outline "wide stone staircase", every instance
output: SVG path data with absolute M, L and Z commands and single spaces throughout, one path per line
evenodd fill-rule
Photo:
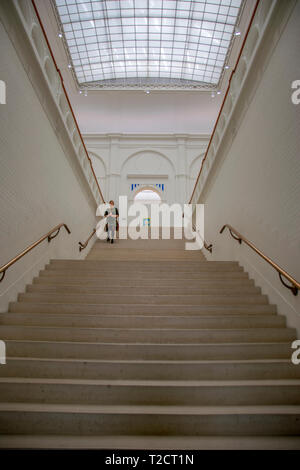
M 300 448 L 300 367 L 291 363 L 291 343 L 296 337 L 295 330 L 287 327 L 285 320 L 237 262 L 207 262 L 200 251 L 186 251 L 182 240 L 119 240 L 113 245 L 98 240 L 84 261 L 52 260 L 10 307 L 9 312 L 0 314 L 0 339 L 5 341 L 7 350 L 7 365 L 0 365 L 0 448 L 163 448 L 176 449 Z

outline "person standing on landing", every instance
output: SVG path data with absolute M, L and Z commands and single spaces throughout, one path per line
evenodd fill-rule
M 108 242 L 114 243 L 115 234 L 117 226 L 117 219 L 119 215 L 118 209 L 114 206 L 114 201 L 112 200 L 109 202 L 110 206 L 108 210 L 107 209 L 104 215 L 107 216 L 107 230 L 108 234 L 107 241 Z

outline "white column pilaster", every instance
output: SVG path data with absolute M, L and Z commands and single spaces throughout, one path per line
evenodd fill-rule
M 120 137 L 117 133 L 116 135 L 111 135 L 110 138 L 109 164 L 108 170 L 107 181 L 107 193 L 108 201 L 112 199 L 114 200 L 116 205 L 118 205 L 118 200 L 120 193 L 120 170 L 119 166 L 120 160 L 119 156 L 120 148 Z
M 177 137 L 177 152 L 176 163 L 175 186 L 175 195 L 176 201 L 182 204 L 187 203 L 187 189 L 188 185 L 187 178 L 187 167 L 186 144 L 186 136 L 182 135 Z

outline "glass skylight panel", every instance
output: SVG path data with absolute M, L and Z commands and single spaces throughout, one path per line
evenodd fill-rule
M 111 84 L 115 81 L 126 86 L 126 81 L 132 85 L 135 79 L 144 79 L 150 85 L 159 83 L 159 79 L 174 81 L 180 86 L 193 83 L 217 86 L 221 78 L 227 56 L 231 46 L 236 24 L 239 16 L 243 0 L 208 0 L 204 1 L 146 0 L 53 0 L 68 51 L 73 70 L 79 85 L 104 84 L 109 80 Z

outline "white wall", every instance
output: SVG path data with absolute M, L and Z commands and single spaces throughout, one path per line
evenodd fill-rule
M 289 324 L 297 327 L 300 336 L 300 292 L 297 297 L 281 285 L 277 273 L 264 261 L 246 246 L 241 246 L 231 238 L 227 231 L 222 236 L 218 232 L 223 224 L 229 223 L 254 243 L 265 253 L 299 281 L 300 277 L 300 219 L 299 215 L 300 199 L 300 164 L 299 151 L 300 105 L 294 105 L 291 100 L 291 83 L 300 77 L 300 64 L 299 60 L 300 42 L 299 28 L 300 20 L 300 2 L 296 2 L 295 8 L 291 14 L 281 37 L 279 35 L 282 18 L 279 14 L 271 26 L 268 38 L 272 52 L 268 61 L 264 61 L 262 56 L 252 69 L 251 82 L 258 81 L 255 93 L 247 100 L 244 95 L 239 105 L 244 107 L 244 117 L 238 123 L 238 129 L 229 147 L 221 143 L 219 151 L 219 165 L 208 179 L 199 201 L 205 204 L 205 237 L 208 242 L 213 243 L 213 255 L 207 255 L 210 260 L 238 260 L 268 295 L 271 302 L 278 305 L 278 311 L 287 316 Z M 268 50 L 266 43 L 263 50 L 266 57 Z
M 64 152 L 30 81 L 1 22 L 0 24 L 0 76 L 7 84 L 7 97 L 5 105 L 0 105 L 0 178 L 1 190 L 0 211 L 1 215 L 0 222 L 1 244 L 0 265 L 4 264 L 30 244 L 39 238 L 58 223 L 65 222 L 73 232 L 68 236 L 63 228 L 56 239 L 49 244 L 45 242 L 28 254 L 9 269 L 0 285 L 0 311 L 6 311 L 8 302 L 16 299 L 17 293 L 22 291 L 26 285 L 51 258 L 83 258 L 88 250 L 79 255 L 78 240 L 84 241 L 95 224 L 96 204 L 78 164 Z
M 119 195 L 126 195 L 131 202 L 136 192 L 144 186 L 154 186 L 160 194 L 162 201 L 172 204 L 173 202 L 187 203 L 200 167 L 209 139 L 209 135 L 185 135 L 175 134 L 163 135 L 157 134 L 153 135 L 141 134 L 132 135 L 120 134 L 85 134 L 84 139 L 94 166 L 99 181 L 104 192 L 105 200 L 113 199 L 117 202 Z M 139 184 L 134 190 L 130 189 L 132 184 Z M 156 184 L 164 185 L 164 190 Z
M 100 91 L 90 91 L 87 97 L 79 95 L 77 91 L 71 94 L 73 106 L 83 133 L 122 133 L 126 134 L 139 133 L 145 134 L 198 133 L 210 134 L 222 101 L 222 95 L 217 95 L 213 100 L 210 92 L 188 91 L 152 91 L 149 95 L 142 91 Z

